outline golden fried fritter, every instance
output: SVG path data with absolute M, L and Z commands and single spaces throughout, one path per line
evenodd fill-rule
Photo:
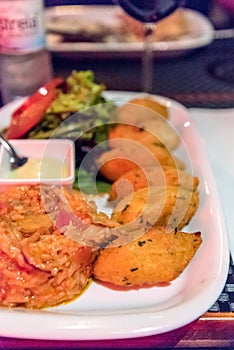
M 107 248 L 102 250 L 94 266 L 94 278 L 101 281 L 111 283 L 118 286 L 140 286 L 155 285 L 161 283 L 168 283 L 178 277 L 184 270 L 194 256 L 202 242 L 201 234 L 199 232 L 195 233 L 188 233 L 172 231 L 168 233 L 161 226 L 150 230 L 139 239 L 137 239 L 131 243 L 115 248 Z
M 130 100 L 125 104 L 119 107 L 115 111 L 115 117 L 118 123 L 129 123 L 135 125 L 140 121 L 150 119 L 156 117 L 161 116 L 168 119 L 169 113 L 167 106 L 151 98 L 147 97 L 141 97 L 137 98 L 134 98 Z
M 112 219 L 123 225 L 133 222 L 137 218 L 142 217 L 143 222 L 148 222 L 151 226 L 158 225 L 168 226 L 170 228 L 174 228 L 181 229 L 188 224 L 194 215 L 199 205 L 199 196 L 197 191 L 191 191 L 181 187 L 175 186 L 151 186 L 138 190 L 123 198 L 115 207 L 112 215 Z
M 140 167 L 150 166 L 167 165 L 178 168 L 183 169 L 185 167 L 184 163 L 175 156 L 165 147 L 161 145 L 155 144 L 143 145 L 133 141 L 123 139 L 122 145 L 121 147 L 117 147 L 103 153 L 97 160 L 97 166 L 101 174 L 105 176 L 108 180 L 113 181 L 117 179 L 125 173 L 135 168 Z
M 153 167 L 135 168 L 124 174 L 120 177 L 113 183 L 109 192 L 109 200 L 120 199 L 132 192 L 145 187 L 152 186 L 173 185 L 177 185 L 190 190 L 195 190 L 198 186 L 199 182 L 198 178 L 183 170 L 179 169 L 169 166 L 156 166 L 158 167 Z
M 108 136 L 109 142 L 110 147 L 117 147 L 121 146 L 122 139 L 128 139 L 136 141 L 146 145 L 154 143 L 155 144 L 163 145 L 169 149 L 175 149 L 179 145 L 180 141 L 180 137 L 175 130 L 169 123 L 166 119 L 161 117 L 154 118 L 140 121 L 133 125 L 131 124 L 119 124 L 111 129 Z

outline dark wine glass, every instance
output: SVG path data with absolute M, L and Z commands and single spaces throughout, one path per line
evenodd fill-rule
M 116 3 L 122 7 L 124 11 L 134 18 L 138 20 L 143 23 L 144 31 L 144 43 L 142 61 L 142 88 L 144 92 L 151 92 L 153 83 L 153 52 L 152 45 L 153 33 L 155 29 L 156 22 L 166 17 L 173 12 L 179 7 L 184 4 L 184 0 L 115 0 Z

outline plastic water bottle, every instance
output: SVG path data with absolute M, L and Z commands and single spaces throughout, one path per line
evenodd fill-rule
M 45 40 L 44 10 L 44 5 L 43 0 L 0 0 L 0 85 L 2 101 L 5 104 L 19 97 L 28 96 L 34 92 L 47 81 L 51 78 L 53 74 L 50 56 L 46 49 Z

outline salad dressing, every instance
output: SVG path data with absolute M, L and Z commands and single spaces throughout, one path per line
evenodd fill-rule
M 29 179 L 36 178 L 40 179 L 63 178 L 69 176 L 69 169 L 67 164 L 58 159 L 49 157 L 41 159 L 33 158 L 29 158 L 27 162 L 22 166 L 12 171 L 11 172 L 10 177 L 14 179 L 23 179 L 27 178 Z

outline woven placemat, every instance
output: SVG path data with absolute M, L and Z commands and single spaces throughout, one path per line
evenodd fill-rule
M 231 258 L 230 263 L 230 265 L 229 269 L 226 283 L 223 290 L 218 299 L 214 304 L 209 310 L 208 312 L 211 313 L 228 313 L 232 312 L 234 317 L 234 264 Z

